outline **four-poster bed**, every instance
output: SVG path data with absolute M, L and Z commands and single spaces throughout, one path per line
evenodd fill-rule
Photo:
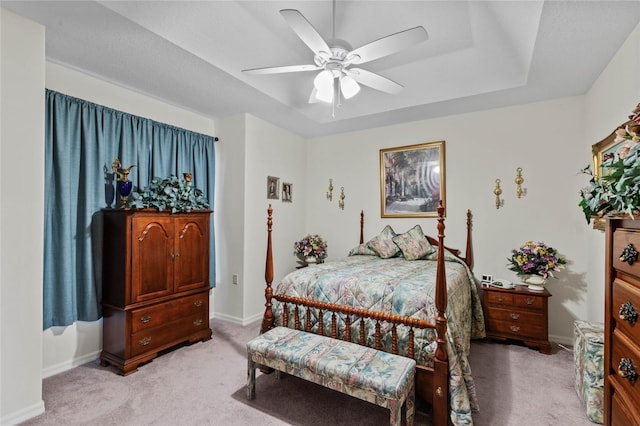
M 444 245 L 444 208 L 441 204 L 438 209 L 437 239 L 419 233 L 434 251 L 416 260 L 401 254 L 385 258 L 367 253 L 373 239 L 367 245 L 364 241 L 364 214 L 361 213 L 359 251 L 354 249 L 348 258 L 300 269 L 287 275 L 276 287 L 272 287 L 274 275 L 272 245 L 272 207 L 268 207 L 265 282 L 265 310 L 261 331 L 265 332 L 278 325 L 305 330 L 414 358 L 417 362 L 416 375 L 416 390 L 418 397 L 430 404 L 433 410 L 433 425 L 447 425 L 450 419 L 454 424 L 471 423 L 471 411 L 477 407 L 474 387 L 467 358 L 471 338 L 484 337 L 484 324 L 480 302 L 471 270 L 473 263 L 471 235 L 471 212 L 467 211 L 467 238 L 465 255 Z

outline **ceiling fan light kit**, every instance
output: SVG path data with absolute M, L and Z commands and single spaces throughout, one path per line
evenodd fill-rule
M 320 71 L 314 79 L 314 86 L 308 103 L 319 101 L 331 103 L 335 106 L 335 100 L 341 95 L 346 99 L 350 99 L 360 91 L 360 85 L 364 85 L 379 91 L 390 94 L 397 94 L 402 90 L 403 86 L 381 75 L 359 68 L 348 68 L 352 65 L 369 62 L 395 53 L 428 39 L 427 31 L 420 26 L 393 34 L 364 45 L 354 50 L 346 41 L 334 38 L 329 40 L 330 46 L 309 22 L 298 10 L 290 9 L 284 9 L 279 12 L 298 36 L 314 53 L 314 65 L 298 65 L 249 69 L 242 72 L 253 74 L 269 74 L 311 71 Z M 333 25 L 335 34 L 335 2 L 334 0 L 333 17 Z

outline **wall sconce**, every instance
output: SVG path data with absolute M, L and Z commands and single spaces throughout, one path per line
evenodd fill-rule
M 499 199 L 501 194 L 502 194 L 502 190 L 500 186 L 500 179 L 496 179 L 495 181 L 496 185 L 494 190 L 493 193 L 494 193 L 496 197 L 495 201 L 496 207 L 496 209 L 498 209 L 504 205 L 504 200 Z
M 341 187 L 341 193 L 339 203 L 339 208 L 342 210 L 344 210 L 344 202 L 345 196 L 344 191 L 344 187 Z
M 332 179 L 329 179 L 329 183 L 328 190 L 326 194 L 326 196 L 327 200 L 332 201 L 332 192 L 333 190 Z
M 522 168 L 518 166 L 517 171 L 517 175 L 515 179 L 515 182 L 517 186 L 516 191 L 517 197 L 520 199 L 524 192 L 522 186 L 522 182 L 523 184 L 524 180 L 521 173 L 522 173 Z

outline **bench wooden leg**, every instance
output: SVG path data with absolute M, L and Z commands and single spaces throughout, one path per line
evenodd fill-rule
M 256 365 L 252 358 L 250 353 L 248 356 L 248 361 L 247 384 L 247 398 L 252 401 L 255 397 L 255 383 L 256 373 L 255 375 Z

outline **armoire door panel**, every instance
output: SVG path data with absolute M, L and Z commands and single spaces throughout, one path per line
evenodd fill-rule
M 148 217 L 134 217 L 133 224 L 132 271 L 132 303 L 140 302 L 151 298 L 155 298 L 173 293 L 173 280 L 175 257 L 173 242 L 174 235 L 173 222 L 167 218 L 157 218 L 151 221 Z

